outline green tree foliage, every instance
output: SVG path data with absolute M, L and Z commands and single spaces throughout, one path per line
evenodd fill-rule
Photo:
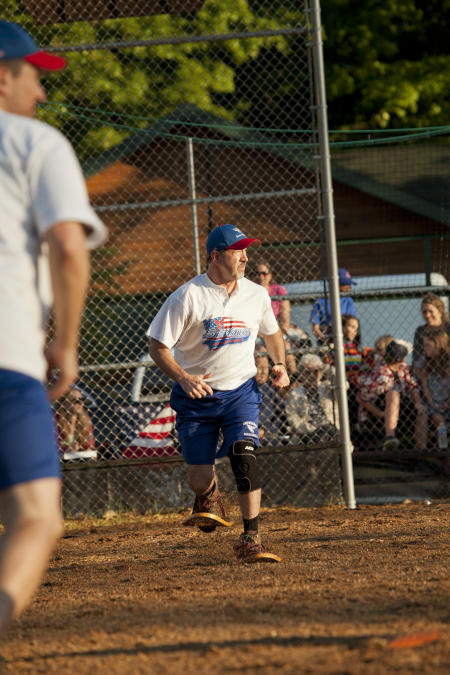
M 152 120 L 167 116 L 179 103 L 189 103 L 233 121 L 248 107 L 246 101 L 235 97 L 235 70 L 247 62 L 257 64 L 262 49 L 273 49 L 281 54 L 288 52 L 289 40 L 283 37 L 271 37 L 210 42 L 196 42 L 172 45 L 142 46 L 73 52 L 68 53 L 68 68 L 62 73 L 48 77 L 46 83 L 50 103 L 42 114 L 45 120 L 60 127 L 73 142 L 82 158 L 115 145 L 134 129 L 147 127 Z M 240 32 L 278 28 L 298 22 L 302 15 L 289 9 L 292 3 L 287 2 L 275 12 L 275 5 L 257 13 L 251 10 L 247 0 L 206 0 L 201 10 L 191 17 L 164 15 L 43 26 L 35 26 L 30 18 L 18 12 L 18 3 L 9 0 L 5 17 L 22 22 L 42 44 L 57 46 L 141 41 L 147 39 Z
M 304 115 L 309 102 L 299 98 L 298 91 L 305 91 L 304 80 L 309 75 L 304 36 L 277 36 L 234 40 L 103 50 L 87 50 L 68 53 L 69 66 L 63 73 L 51 76 L 46 81 L 50 103 L 42 114 L 44 119 L 59 126 L 71 138 L 83 158 L 113 146 L 137 128 L 147 128 L 151 120 L 166 117 L 178 104 L 187 102 L 232 121 L 259 127 L 310 128 L 312 120 Z M 450 0 L 321 0 L 330 128 L 433 126 L 447 124 L 449 117 L 450 60 L 447 35 L 450 16 Z M 225 33 L 301 26 L 304 19 L 296 0 L 206 0 L 201 10 L 191 17 L 165 15 L 41 26 L 36 26 L 30 16 L 22 13 L 20 0 L 3 0 L 2 16 L 22 23 L 43 43 L 55 46 L 95 44 L 192 35 Z
M 331 127 L 381 127 L 436 126 L 448 124 L 450 116 L 450 104 L 448 94 L 450 83 L 450 57 L 448 53 L 448 28 L 450 17 L 450 0 L 370 0 L 363 2 L 356 0 L 322 0 L 322 20 L 324 28 L 324 48 L 330 121 Z

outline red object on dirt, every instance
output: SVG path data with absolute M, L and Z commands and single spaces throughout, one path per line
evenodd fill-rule
M 396 637 L 388 643 L 388 646 L 392 648 L 404 648 L 420 646 L 424 644 L 440 640 L 442 636 L 438 631 L 426 631 L 422 632 L 418 632 Z

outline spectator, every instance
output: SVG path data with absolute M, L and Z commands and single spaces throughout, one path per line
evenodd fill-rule
M 260 354 L 255 356 L 255 363 L 257 371 L 255 377 L 257 383 L 260 390 L 263 385 L 268 382 L 270 370 L 269 359 L 266 354 Z
M 361 337 L 360 334 L 360 325 L 358 317 L 347 314 L 342 315 L 343 335 L 343 344 L 346 373 L 347 378 L 352 387 L 358 384 L 362 362 L 362 352 L 360 348 Z
M 425 357 L 424 369 L 425 373 L 423 392 L 429 416 L 436 430 L 442 423 L 447 427 L 450 422 L 450 338 L 444 328 L 428 326 L 425 330 L 423 336 L 423 345 Z
M 349 314 L 342 315 L 343 335 L 343 346 L 346 374 L 348 387 L 347 392 L 350 427 L 356 430 L 358 423 L 358 404 L 356 399 L 360 378 L 374 366 L 373 350 L 370 348 L 361 349 L 360 323 L 358 318 Z M 325 358 L 325 362 L 330 362 L 332 366 L 331 372 L 334 373 L 334 353 L 332 350 L 330 355 Z
M 286 353 L 286 367 L 289 375 L 293 375 L 297 370 L 297 364 L 295 351 L 296 351 L 293 345 L 289 339 L 285 337 L 284 341 Z
M 388 334 L 384 334 L 376 339 L 374 345 L 374 349 L 376 361 L 385 357 L 386 348 L 389 343 L 394 340 L 394 336 Z
M 301 328 L 297 324 L 291 323 L 288 328 L 284 333 L 285 341 L 289 343 L 290 347 L 286 346 L 286 349 L 300 349 L 304 350 L 309 349 L 312 345 L 310 336 Z
M 286 420 L 284 412 L 284 403 L 278 392 L 275 391 L 269 380 L 270 367 L 268 356 L 264 354 L 255 356 L 255 360 L 257 371 L 255 378 L 263 398 L 260 408 L 258 432 L 260 441 L 262 445 L 275 445 L 280 443 L 280 438 L 285 431 Z
M 65 460 L 82 459 L 96 459 L 97 455 L 95 445 L 92 421 L 84 406 L 84 397 L 82 392 L 78 387 L 73 387 L 66 396 L 55 403 L 55 413 L 58 442 L 59 447 Z
M 348 401 L 349 419 L 351 428 L 355 427 L 358 421 L 358 404 L 356 399 L 358 386 L 363 364 L 363 355 L 360 346 L 360 324 L 358 318 L 348 314 L 342 315 L 343 333 L 343 346 L 346 374 L 348 384 L 347 395 Z
M 430 292 L 423 297 L 421 304 L 421 311 L 426 323 L 417 328 L 414 335 L 413 354 L 413 363 L 412 365 L 414 373 L 422 380 L 425 357 L 423 343 L 423 336 L 425 329 L 429 326 L 443 328 L 450 336 L 450 327 L 443 300 L 437 295 Z
M 404 360 L 407 353 L 407 348 L 393 340 L 386 346 L 384 358 L 379 358 L 374 368 L 365 377 L 361 382 L 357 399 L 359 406 L 359 421 L 361 430 L 376 438 L 383 430 L 385 436 L 382 449 L 386 451 L 398 449 L 399 441 L 396 434 L 400 422 L 410 427 L 414 411 L 409 402 L 413 402 L 415 409 L 415 441 L 418 449 L 424 449 L 426 444 L 426 410 L 421 401 L 418 385 Z
M 257 265 L 256 276 L 256 282 L 264 287 L 268 292 L 270 297 L 277 296 L 287 296 L 288 293 L 285 287 L 274 282 L 272 272 L 268 262 L 262 261 Z M 290 328 L 290 300 L 281 300 L 275 299 L 271 300 L 272 308 L 281 330 L 284 334 Z
M 325 365 L 321 358 L 314 354 L 306 354 L 300 359 L 297 377 L 285 397 L 285 404 L 286 414 L 292 429 L 291 441 L 304 444 L 324 442 L 332 440 L 336 434 L 337 420 L 334 415 L 335 401 L 330 382 L 322 379 Z
M 310 317 L 310 322 L 312 325 L 312 331 L 316 338 L 318 344 L 321 345 L 328 342 L 331 325 L 331 303 L 329 298 L 319 298 L 314 304 Z M 341 298 L 340 299 L 341 314 L 357 316 L 353 298 L 348 295 L 341 295 L 350 293 L 351 285 L 356 285 L 349 272 L 345 269 L 339 268 L 338 273 Z

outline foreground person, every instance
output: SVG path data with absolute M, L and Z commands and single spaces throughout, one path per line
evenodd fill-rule
M 248 247 L 260 240 L 247 238 L 237 227 L 227 224 L 215 228 L 207 238 L 208 273 L 196 276 L 168 297 L 148 329 L 150 355 L 162 371 L 175 381 L 171 398 L 171 407 L 177 412 L 177 427 L 183 455 L 187 463 L 189 482 L 196 496 L 192 513 L 184 524 L 199 526 L 204 532 L 211 532 L 218 526 L 231 526 L 224 509 L 215 471 L 215 458 L 228 456 L 236 481 L 244 530 L 235 548 L 237 558 L 248 563 L 260 560 L 279 561 L 278 557 L 265 551 L 259 536 L 259 521 L 261 486 L 255 450 L 258 445 L 258 410 L 262 398 L 255 380 L 256 369 L 254 355 L 256 336 L 261 332 L 272 363 L 272 383 L 278 389 L 289 386 L 289 378 L 286 370 L 284 341 L 272 309 L 269 295 L 264 288 L 244 278 Z M 224 439 L 221 448 L 217 451 L 220 430 Z
M 17 24 L 0 20 L 0 321 L 2 328 L 0 334 L 0 516 L 5 529 L 0 544 L 0 636 L 4 633 L 11 619 L 17 617 L 28 604 L 44 573 L 51 553 L 62 530 L 60 499 L 61 485 L 57 447 L 49 400 L 54 401 L 69 389 L 78 374 L 77 346 L 79 326 L 89 279 L 89 256 L 86 245 L 93 246 L 102 242 L 106 235 L 106 230 L 89 205 L 83 176 L 70 144 L 58 131 L 33 119 L 37 105 L 46 99 L 40 81 L 40 70 L 60 70 L 65 64 L 64 59 L 39 50 L 33 39 Z M 46 316 L 50 287 L 54 298 L 55 338 L 44 353 Z M 47 392 L 42 384 L 53 372 L 54 376 Z

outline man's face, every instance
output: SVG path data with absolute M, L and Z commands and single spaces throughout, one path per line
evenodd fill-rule
M 36 106 L 46 99 L 45 91 L 40 82 L 40 74 L 37 68 L 25 61 L 24 60 L 18 74 L 14 74 L 10 69 L 0 64 L 0 108 L 7 112 L 28 117 L 35 117 L 36 113 Z
M 247 264 L 248 260 L 246 249 L 238 250 L 229 249 L 220 252 L 215 261 L 216 268 L 219 272 L 224 283 L 231 281 L 238 280 L 244 277 L 246 264 Z

